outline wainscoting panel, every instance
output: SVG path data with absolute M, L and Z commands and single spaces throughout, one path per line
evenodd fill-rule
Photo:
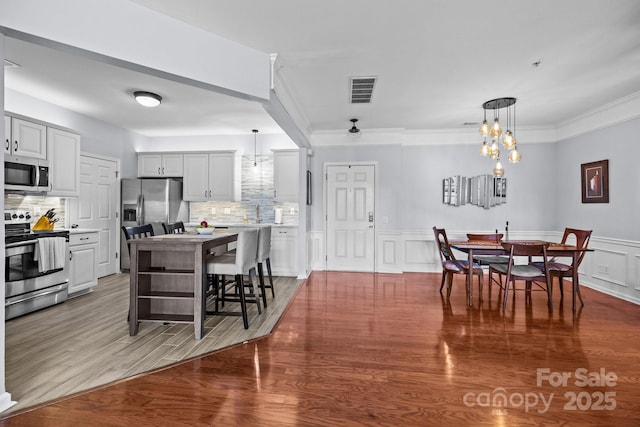
M 309 264 L 307 270 L 310 271 L 316 270 L 320 271 L 326 269 L 326 255 L 324 245 L 325 239 L 324 232 L 320 231 L 310 231 L 308 234 L 308 249 Z
M 402 252 L 402 233 L 398 232 L 380 232 L 376 238 L 376 271 L 383 273 L 403 273 L 402 262 L 403 257 Z
M 595 251 L 587 253 L 580 270 L 580 283 L 584 285 L 616 297 L 635 303 L 640 305 L 640 242 L 629 241 L 617 239 L 601 238 L 592 236 L 589 247 Z

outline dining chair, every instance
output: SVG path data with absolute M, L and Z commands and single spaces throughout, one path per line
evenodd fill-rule
M 257 261 L 258 274 L 263 301 L 263 304 L 265 308 L 267 307 L 266 292 L 265 293 L 266 288 L 271 288 L 272 298 L 275 298 L 275 294 L 270 259 L 271 237 L 271 226 L 262 226 L 258 228 L 258 238 Z M 269 284 L 265 284 L 263 263 L 266 267 L 269 281 Z
M 206 294 L 212 297 L 215 303 L 215 310 L 205 313 L 215 315 L 236 316 L 241 315 L 243 320 L 244 328 L 248 329 L 248 319 L 247 302 L 257 304 L 258 314 L 262 313 L 256 274 L 257 267 L 258 229 L 248 228 L 238 232 L 237 245 L 234 253 L 208 256 L 206 266 L 206 271 L 208 279 Z M 240 302 L 240 313 L 232 311 L 219 311 L 219 302 Z M 225 282 L 225 276 L 235 276 L 234 285 L 236 289 L 236 293 L 230 294 L 226 293 L 226 287 L 229 282 Z M 252 294 L 245 295 L 244 275 L 248 275 L 251 283 Z
M 509 259 L 509 256 L 499 255 L 475 255 L 472 260 L 480 265 L 480 266 L 488 269 L 490 264 L 507 263 Z M 500 244 L 504 235 L 500 233 L 476 234 L 478 233 L 467 233 L 468 242 L 495 242 L 496 244 Z M 493 281 L 492 272 L 488 270 L 489 277 L 488 281 L 489 289 L 489 294 L 491 294 L 491 285 Z M 499 286 L 502 286 L 501 281 Z
M 177 222 L 173 223 L 163 223 L 162 225 L 166 234 L 181 234 L 186 232 L 184 224 L 181 220 Z
M 586 253 L 586 251 L 581 251 L 576 261 L 576 265 L 558 262 L 557 257 L 550 259 L 548 264 L 552 282 L 554 277 L 558 278 L 561 295 L 562 300 L 564 296 L 563 291 L 563 278 L 569 277 L 573 277 L 574 268 L 578 269 Z M 592 230 L 585 230 L 570 228 L 565 228 L 565 230 L 560 244 L 567 244 L 568 241 L 575 240 L 575 246 L 582 249 L 587 249 L 589 243 Z M 576 292 L 582 306 L 584 305 L 580 292 L 579 282 L 571 285 L 576 287 Z M 541 262 L 532 262 L 531 265 L 541 268 Z
M 446 280 L 447 284 L 447 298 L 449 298 L 451 291 L 453 278 L 454 274 L 462 274 L 467 275 L 469 270 L 469 263 L 465 260 L 457 260 L 450 246 L 445 229 L 433 227 L 436 244 L 441 261 L 443 271 L 440 289 L 441 293 Z M 479 276 L 479 286 L 480 298 L 482 294 L 483 276 L 483 271 L 479 264 L 474 263 L 471 267 L 473 275 Z M 470 289 L 466 289 L 468 293 Z
M 535 284 L 547 293 L 547 302 L 549 313 L 553 312 L 552 299 L 552 290 L 547 253 L 548 242 L 538 242 L 516 243 L 503 242 L 502 245 L 509 254 L 509 259 L 507 263 L 490 264 L 489 268 L 491 273 L 495 273 L 499 276 L 505 275 L 504 287 L 501 280 L 499 285 L 504 289 L 503 310 L 506 310 L 508 298 L 509 287 L 512 285 L 515 294 L 516 286 L 516 281 L 524 281 L 526 285 L 525 288 L 526 295 L 525 300 L 530 303 L 531 297 L 532 285 Z M 542 263 L 541 268 L 531 265 L 531 258 L 534 256 L 542 256 Z M 516 263 L 515 257 L 527 257 L 527 264 L 522 264 Z
M 126 240 L 137 239 L 147 237 L 154 236 L 154 232 L 152 224 L 144 224 L 146 225 L 128 227 L 122 226 L 121 228 Z

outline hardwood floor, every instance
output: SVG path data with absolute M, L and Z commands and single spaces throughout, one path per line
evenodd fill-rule
M 583 287 L 584 308 L 573 315 L 570 295 L 561 304 L 556 291 L 553 314 L 548 313 L 544 293 L 533 293 L 531 304 L 525 305 L 523 292 L 516 292 L 504 314 L 500 305 L 500 294 L 494 285 L 491 297 L 485 285 L 482 303 L 475 299 L 473 307 L 466 307 L 463 277 L 455 277 L 451 301 L 445 301 L 439 293 L 440 275 L 411 273 L 398 275 L 354 273 L 316 272 L 301 286 L 271 335 L 111 384 L 1 421 L 0 426 L 73 426 L 89 424 L 99 426 L 319 426 L 368 425 L 401 426 L 523 425 L 640 426 L 640 307 Z
M 241 317 L 209 316 L 206 320 L 203 340 L 195 340 L 193 324 L 169 324 L 141 322 L 139 334 L 130 337 L 127 319 L 129 295 L 129 274 L 117 274 L 100 279 L 99 284 L 92 293 L 68 300 L 64 303 L 6 322 L 6 388 L 18 403 L 9 409 L 8 414 L 28 407 L 174 363 L 270 333 L 301 282 L 295 278 L 275 277 L 276 299 L 271 299 L 269 290 L 268 307 L 260 316 L 254 304 L 249 311 L 249 329 L 244 330 Z M 239 311 L 238 304 L 228 304 L 226 309 Z

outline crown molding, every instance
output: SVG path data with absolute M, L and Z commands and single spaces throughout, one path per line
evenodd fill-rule
M 441 129 L 407 130 L 397 128 L 387 129 L 362 129 L 358 134 L 350 134 L 345 130 L 332 130 L 314 131 L 310 136 L 311 146 L 336 146 L 395 145 L 410 146 L 433 145 L 461 145 L 482 144 L 482 139 L 476 128 L 469 128 Z M 617 124 L 640 117 L 640 91 L 584 113 L 555 127 L 551 126 L 543 127 L 526 127 L 518 128 L 517 133 L 518 143 L 524 144 L 531 143 L 553 143 Z

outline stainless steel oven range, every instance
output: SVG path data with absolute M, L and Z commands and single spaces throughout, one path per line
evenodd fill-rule
M 9 319 L 56 304 L 63 302 L 67 299 L 69 276 L 69 231 L 53 231 L 31 232 L 29 222 L 18 222 L 7 217 L 5 212 L 5 319 Z

